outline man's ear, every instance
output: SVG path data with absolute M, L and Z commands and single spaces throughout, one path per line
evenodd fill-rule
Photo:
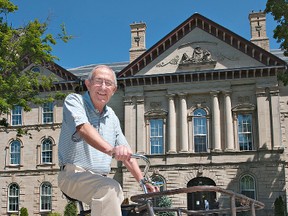
M 87 90 L 90 86 L 90 82 L 87 78 L 85 81 L 85 86 L 86 84 Z
M 116 85 L 113 91 L 113 95 L 112 93 L 113 96 L 114 94 L 117 90 L 117 86 Z

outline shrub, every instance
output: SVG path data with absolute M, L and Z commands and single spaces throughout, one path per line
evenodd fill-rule
M 77 216 L 77 207 L 75 202 L 68 202 L 68 203 L 65 207 L 64 216 Z
M 20 216 L 29 216 L 27 208 L 22 207 L 20 210 Z

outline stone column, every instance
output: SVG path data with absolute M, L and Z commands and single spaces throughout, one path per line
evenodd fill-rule
M 124 133 L 128 142 L 129 143 L 131 147 L 133 152 L 136 152 L 136 114 L 135 105 L 133 102 L 132 97 L 125 97 L 124 100 Z
M 232 151 L 230 150 L 235 150 L 234 141 L 233 124 L 232 114 L 231 107 L 231 98 L 230 96 L 231 92 L 224 92 L 224 96 L 225 100 L 224 99 L 225 105 L 225 120 L 226 120 L 225 124 L 226 130 L 225 129 L 226 145 L 226 149 L 224 150 Z
M 271 115 L 271 119 L 272 125 L 271 123 L 272 137 L 272 145 L 273 149 L 279 149 L 281 146 L 281 137 L 280 118 L 280 110 L 279 95 L 279 91 L 278 89 L 276 90 L 270 90 L 270 103 Z
M 168 153 L 176 153 L 176 117 L 175 104 L 175 100 L 174 102 L 175 95 L 173 94 L 171 94 L 167 96 L 168 98 L 169 107 L 168 120 Z
M 258 136 L 259 142 L 259 148 L 267 149 L 271 149 L 271 129 L 270 116 L 269 99 L 267 94 L 266 93 L 264 88 L 259 88 L 256 90 L 257 102 L 257 108 L 258 122 L 258 126 L 259 134 L 258 132 L 259 138 Z
M 180 136 L 181 136 L 180 147 L 180 151 L 183 152 L 188 152 L 188 132 L 187 115 L 187 109 L 186 98 L 186 94 L 179 94 L 180 100 L 180 127 L 181 131 Z
M 212 139 L 212 143 L 215 151 L 220 151 L 221 149 L 221 138 L 220 134 L 221 130 L 220 123 L 220 110 L 218 98 L 218 91 L 214 91 L 210 93 L 212 97 L 212 134 L 213 138 Z
M 136 121 L 137 123 L 136 128 L 137 146 L 136 151 L 137 149 L 137 153 L 141 154 L 145 154 L 146 153 L 146 149 L 145 132 L 145 126 L 144 111 L 145 113 L 144 106 L 144 96 L 137 96 L 136 107 L 137 107 L 136 116 Z

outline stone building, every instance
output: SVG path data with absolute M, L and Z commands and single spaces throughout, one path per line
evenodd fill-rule
M 269 39 L 266 35 L 266 21 L 264 12 L 252 12 L 249 17 L 252 38 L 248 40 L 199 14 L 194 14 L 170 32 L 150 48 L 146 50 L 145 39 L 146 23 L 131 23 L 131 39 L 130 62 L 109 64 L 117 73 L 119 89 L 110 102 L 121 122 L 123 130 L 133 150 L 138 153 L 147 155 L 151 162 L 150 177 L 166 182 L 164 189 L 184 188 L 197 185 L 214 185 L 237 192 L 258 200 L 265 204 L 265 209 L 258 211 L 256 215 L 273 215 L 273 202 L 280 196 L 286 201 L 287 140 L 286 133 L 288 129 L 288 90 L 276 77 L 287 69 L 287 60 L 280 51 L 269 51 Z M 10 215 L 22 207 L 26 207 L 31 215 L 44 215 L 52 211 L 62 213 L 67 202 L 57 186 L 57 174 L 59 170 L 57 163 L 57 144 L 62 118 L 62 100 L 40 106 L 35 106 L 31 112 L 25 114 L 19 106 L 7 116 L 10 123 L 9 128 L 0 128 L 1 139 L 0 145 L 3 150 L 0 154 L 0 184 L 1 188 L 0 215 Z M 57 75 L 59 82 L 55 83 L 55 90 L 66 92 L 79 91 L 84 79 L 95 65 L 66 70 L 57 65 L 50 65 L 46 67 L 31 66 L 33 70 Z M 213 207 L 216 199 L 221 207 L 227 207 L 229 202 L 228 197 L 211 192 L 199 192 L 171 197 L 174 206 L 197 210 L 203 208 L 204 197 Z M 111 176 L 120 181 L 127 198 L 141 191 L 138 185 L 124 167 L 114 161 Z M 16 130 L 20 127 L 29 130 L 30 136 L 16 137 Z

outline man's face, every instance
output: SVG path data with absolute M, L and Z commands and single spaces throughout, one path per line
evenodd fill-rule
M 101 113 L 103 108 L 106 104 L 107 104 L 112 96 L 115 92 L 117 88 L 115 84 L 114 76 L 113 71 L 108 68 L 104 67 L 99 67 L 101 68 L 97 68 L 94 72 L 91 80 L 86 80 L 85 83 L 90 94 L 91 99 L 96 109 L 97 108 Z

